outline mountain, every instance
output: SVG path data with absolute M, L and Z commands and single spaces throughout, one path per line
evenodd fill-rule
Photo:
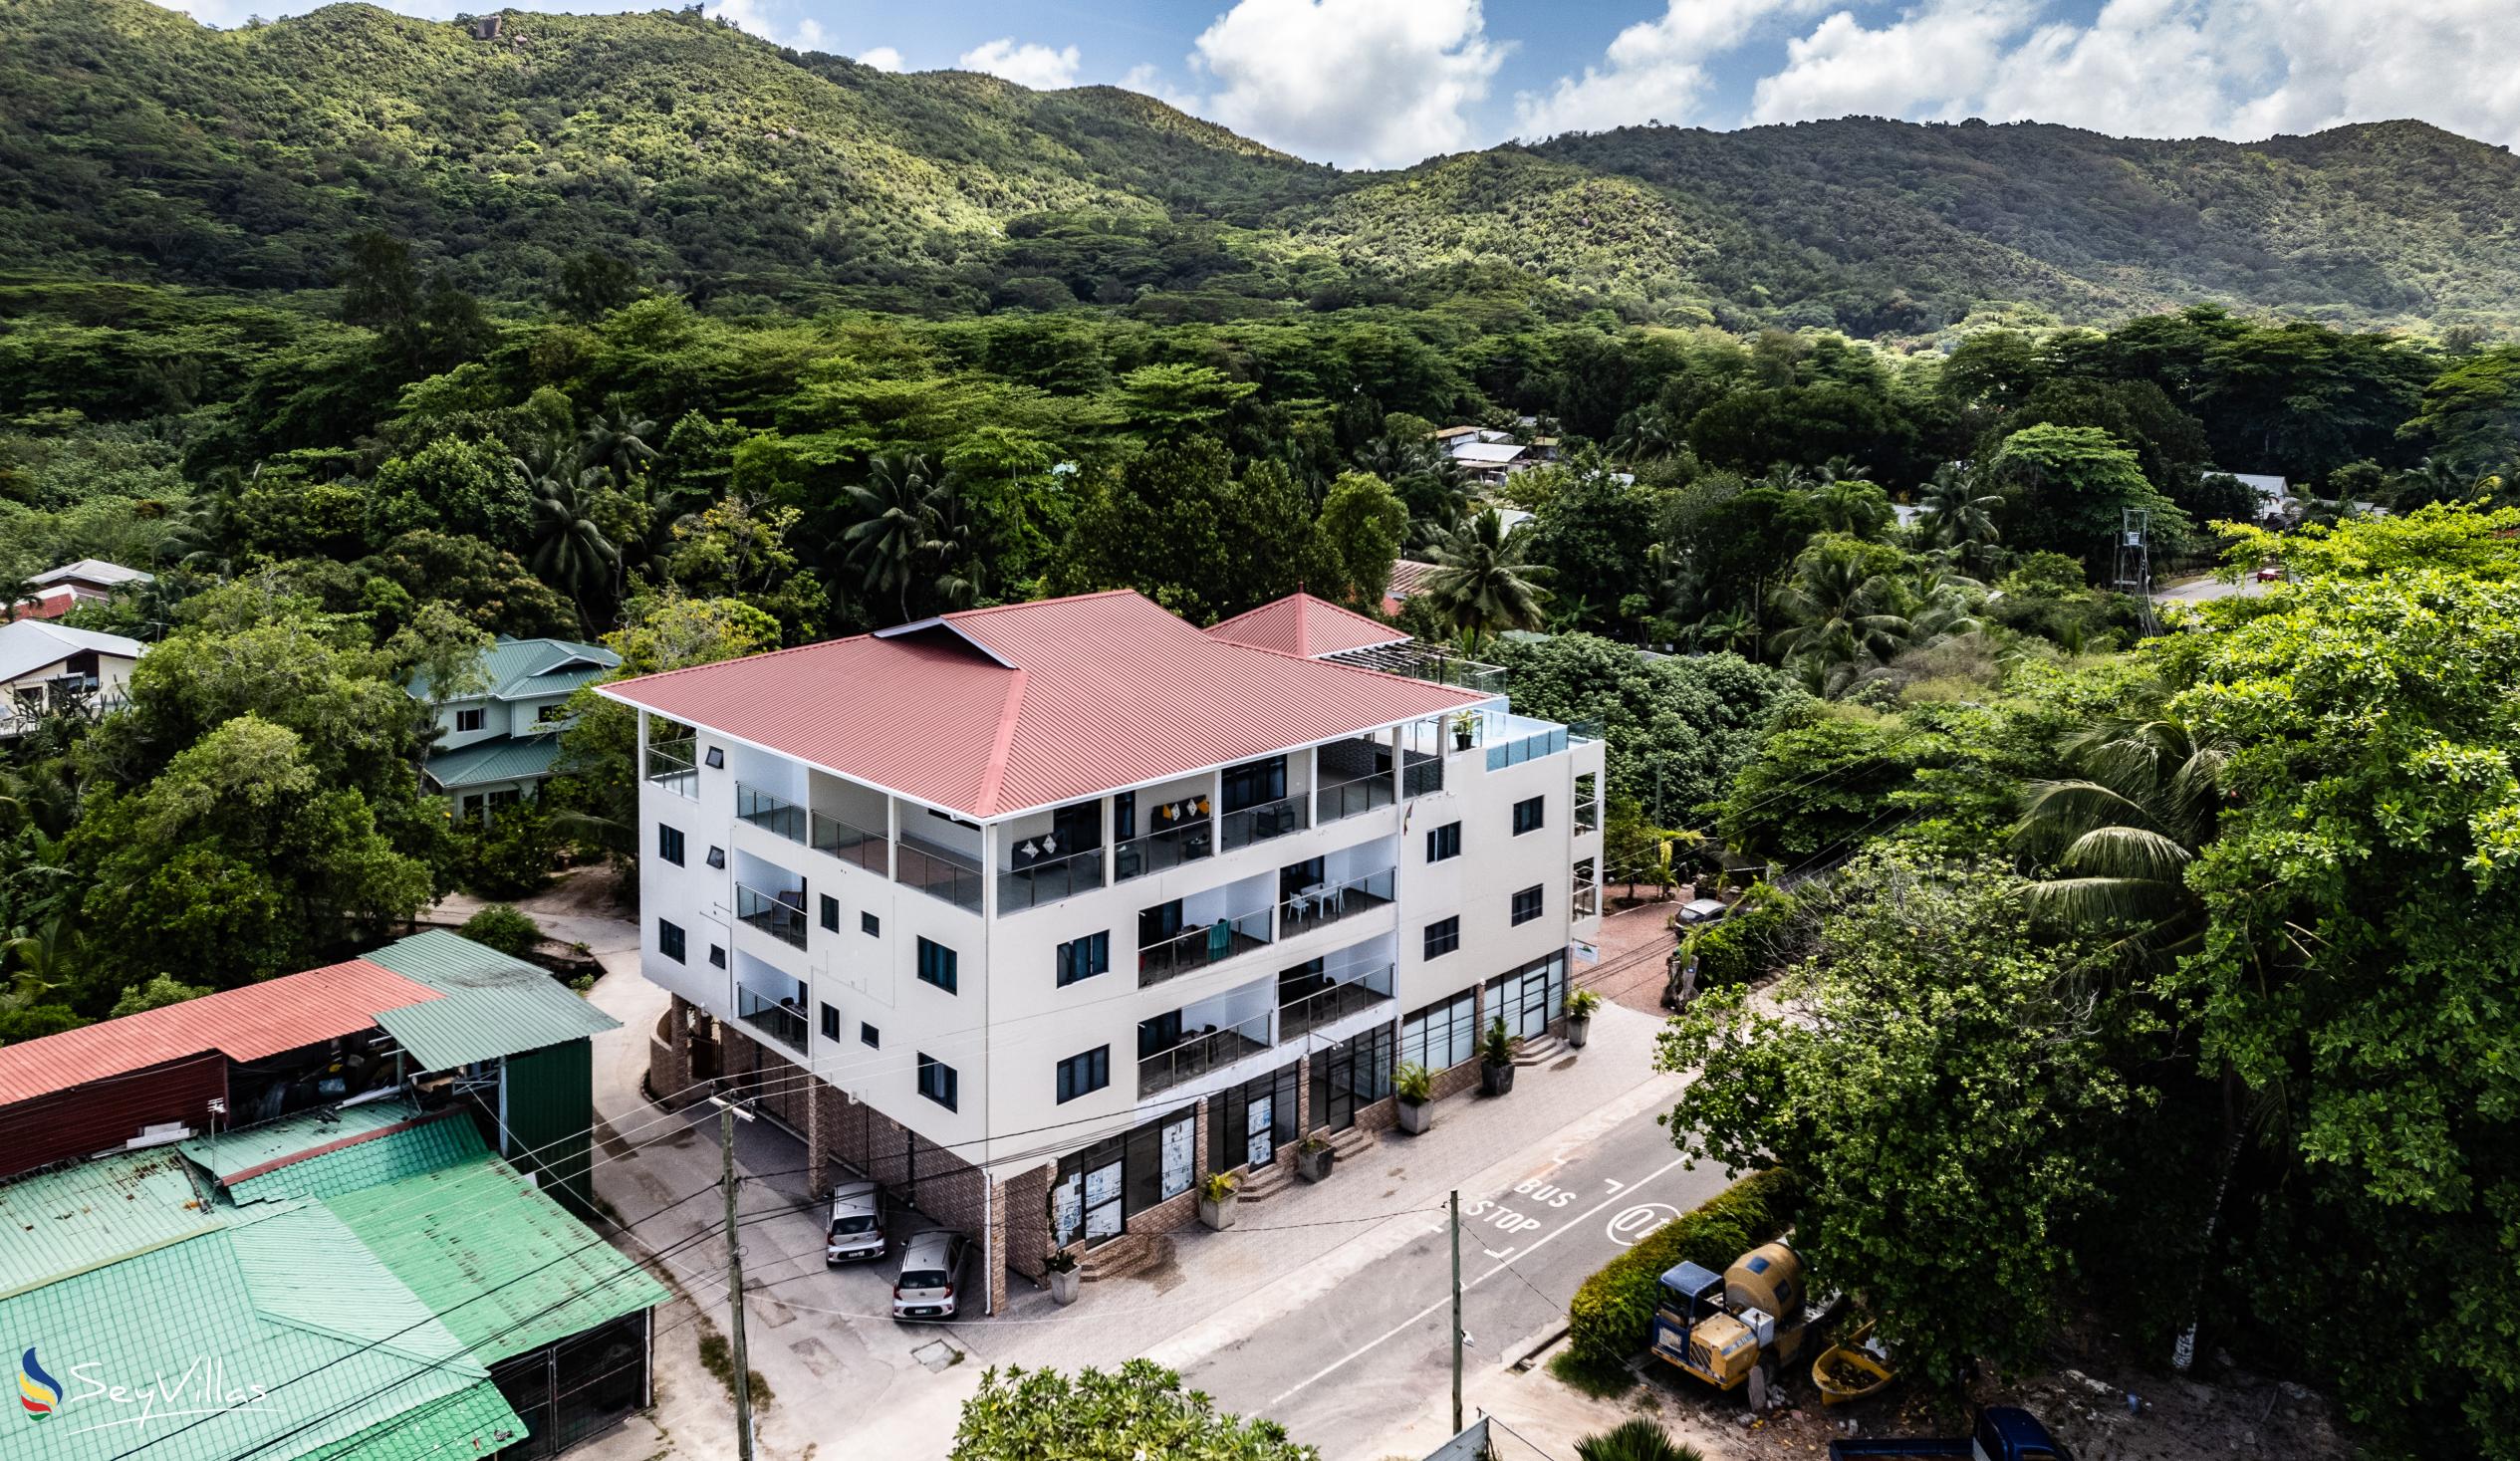
M 141 0 L 0 0 L 0 268 L 19 278 L 103 278 L 279 292 L 327 287 L 355 234 L 378 227 L 412 240 L 423 261 L 492 300 L 540 297 L 572 254 L 595 248 L 685 292 L 936 312 L 1093 302 L 1167 320 L 1504 294 L 1560 315 L 1607 305 L 1636 320 L 1830 326 L 1860 334 L 1931 332 L 1988 305 L 2026 304 L 2071 319 L 2104 319 L 2199 299 L 2352 322 L 2497 326 L 2520 322 L 2520 164 L 2506 151 L 2406 122 L 2252 143 L 2129 140 L 2052 125 L 1923 125 L 1865 119 L 1729 131 L 1639 126 L 1434 159 L 1403 171 L 1349 173 L 1292 158 L 1136 94 L 1103 87 L 1042 94 L 977 74 L 883 74 L 839 57 L 782 50 L 690 11 L 599 16 L 502 13 L 497 36 L 352 4 L 236 31 L 215 31 Z

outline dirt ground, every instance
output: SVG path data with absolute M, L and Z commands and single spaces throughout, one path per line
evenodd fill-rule
M 2055 1370 L 2026 1382 L 1987 1385 L 1972 1401 L 2019 1405 L 2037 1415 L 2080 1461 L 2228 1461 L 2232 1458 L 2268 1458 L 2274 1461 L 2348 1461 L 2360 1452 L 2340 1429 L 2329 1401 L 2297 1384 L 2260 1377 L 2209 1356 L 2187 1379 L 2133 1361 L 2104 1343 L 2062 1347 Z M 1607 1424 L 1629 1413 L 1653 1414 L 1718 1461 L 1772 1461 L 1776 1458 L 1826 1457 L 1829 1442 L 1854 1434 L 1869 1437 L 1948 1434 L 1960 1423 L 1956 1415 L 1937 1415 L 1929 1397 L 1909 1386 L 1895 1385 L 1880 1398 L 1823 1408 L 1809 1382 L 1809 1365 L 1798 1365 L 1787 1395 L 1796 1408 L 1750 1422 L 1738 1395 L 1715 1395 L 1676 1371 L 1646 1372 L 1642 1385 L 1604 1407 Z
M 1600 958 L 1594 965 L 1576 965 L 1575 983 L 1597 991 L 1606 999 L 1649 1015 L 1663 1015 L 1658 1003 L 1666 979 L 1666 962 L 1674 940 L 1668 921 L 1688 894 L 1684 886 L 1678 899 L 1664 901 L 1652 897 L 1649 889 L 1645 900 L 1632 906 L 1621 907 L 1618 884 L 1604 889 L 1610 896 L 1598 939 Z

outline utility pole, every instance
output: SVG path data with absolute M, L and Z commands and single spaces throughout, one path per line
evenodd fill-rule
M 1463 1337 L 1461 1308 L 1459 1198 L 1457 1188 L 1449 1196 L 1451 1252 L 1451 1399 L 1452 1433 L 1458 1435 L 1464 1427 L 1463 1402 Z
M 712 1097 L 711 1101 L 719 1107 L 723 1166 L 722 1171 L 730 1310 L 730 1341 L 740 1461 L 753 1461 L 753 1426 L 749 1390 L 749 1374 L 737 1205 L 738 1188 L 733 1153 L 734 1123 L 738 1117 L 748 1121 L 754 1117 L 722 1097 Z

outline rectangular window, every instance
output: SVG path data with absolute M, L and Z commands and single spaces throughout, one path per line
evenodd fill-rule
M 950 1109 L 958 1109 L 958 1076 L 956 1071 L 921 1052 L 916 1056 L 917 1090 L 920 1095 Z
M 1461 828 L 1458 821 L 1428 830 L 1426 836 L 1426 861 L 1431 863 L 1459 856 L 1461 852 Z
M 1132 1129 L 1124 1139 L 1124 1214 L 1131 1219 L 1189 1187 L 1194 1174 L 1196 1117 L 1194 1109 L 1157 1118 Z
M 1540 918 L 1543 914 L 1545 897 L 1543 885 L 1536 885 L 1513 893 L 1511 908 L 1511 923 L 1517 925 Z
M 862 932 L 869 935 L 881 936 L 881 922 L 877 915 L 871 912 L 862 912 L 861 923 Z
M 659 918 L 658 923 L 658 945 L 660 953 L 678 963 L 685 962 L 687 954 L 685 932 L 678 924 Z
M 678 866 L 685 864 L 685 837 L 681 831 L 667 826 L 658 825 L 658 855 L 663 860 Z
M 842 1036 L 842 1019 L 839 1011 L 829 1003 L 821 1003 L 820 1008 L 821 1035 L 825 1040 L 838 1041 Z
M 1286 782 L 1287 757 L 1280 755 L 1227 768 L 1222 774 L 1222 811 L 1230 813 L 1282 799 L 1287 795 Z
M 881 1033 L 878 1027 L 862 1022 L 860 1036 L 862 1044 L 870 1048 L 881 1049 Z
M 547 725 L 565 720 L 569 713 L 565 703 L 554 703 L 539 707 L 537 713 L 537 724 Z
M 1109 1085 L 1109 1045 L 1058 1062 L 1056 1101 L 1064 1103 L 1077 1097 L 1105 1088 Z
M 917 941 L 917 978 L 950 993 L 958 992 L 958 954 L 921 936 Z
M 1544 825 L 1545 797 L 1534 797 L 1516 803 L 1513 808 L 1513 835 L 1518 836 L 1541 829 Z
M 1109 932 L 1103 931 L 1058 945 L 1056 953 L 1056 983 L 1060 988 L 1109 971 Z
M 723 969 L 727 967 L 727 954 L 723 946 L 710 944 L 708 954 L 708 961 L 712 967 Z
M 1459 946 L 1459 916 L 1451 916 L 1425 925 L 1424 931 L 1423 958 L 1432 959 L 1454 952 Z
M 1476 995 L 1470 990 L 1449 1000 L 1430 1005 L 1408 1016 L 1401 1024 L 1398 1057 L 1400 1063 L 1421 1065 L 1431 1071 L 1442 1071 L 1470 1059 L 1474 1053 L 1476 1010 Z
M 455 715 L 455 728 L 458 733 L 478 732 L 485 727 L 485 711 L 481 709 L 458 709 Z
M 837 932 L 841 926 L 841 907 L 837 898 L 828 894 L 820 895 L 819 909 L 821 926 L 826 930 Z

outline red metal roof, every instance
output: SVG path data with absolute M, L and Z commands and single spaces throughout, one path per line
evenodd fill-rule
M 214 1051 L 238 1062 L 262 1059 L 317 1042 L 374 1028 L 379 1012 L 442 998 L 439 992 L 364 959 L 357 959 L 0 1048 L 0 1104 L 15 1102 Z
M 603 685 L 606 696 L 787 755 L 928 804 L 982 819 L 1062 803 L 1450 710 L 1488 696 L 1211 637 L 1133 591 L 960 611 L 915 625 Z
M 1209 636 L 1231 643 L 1310 658 L 1384 644 L 1404 642 L 1411 636 L 1382 622 L 1301 591 L 1208 627 Z

